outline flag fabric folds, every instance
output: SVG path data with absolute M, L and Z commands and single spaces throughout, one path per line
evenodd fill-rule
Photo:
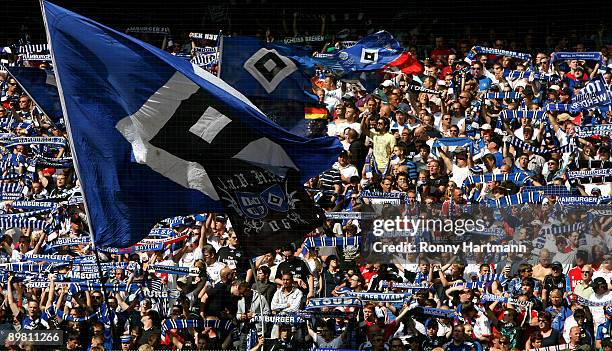
M 23 88 L 33 99 L 41 110 L 55 122 L 59 121 L 62 114 L 62 110 L 53 71 L 49 70 L 44 70 L 32 67 L 23 67 L 7 66 L 6 68 L 9 72 Z
M 307 139 L 291 134 L 272 122 L 245 97 L 229 85 L 193 64 L 115 30 L 45 1 L 43 11 L 60 94 L 75 153 L 75 159 L 88 208 L 96 245 L 102 247 L 128 247 L 146 236 L 157 221 L 181 214 L 226 211 L 242 240 L 241 244 L 252 253 L 293 240 L 318 224 L 322 216 L 314 210 L 301 186 L 305 180 L 329 168 L 343 147 L 333 138 Z

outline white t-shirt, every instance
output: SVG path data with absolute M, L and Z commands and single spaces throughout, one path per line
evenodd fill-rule
M 341 101 L 342 95 L 342 91 L 340 88 L 333 90 L 328 90 L 324 89 L 324 102 L 327 108 L 330 112 L 332 112 L 335 106 Z
M 463 184 L 464 180 L 468 177 L 470 172 L 469 167 L 466 167 L 468 166 L 462 168 L 454 164 L 453 164 L 451 181 L 452 180 L 460 188 Z

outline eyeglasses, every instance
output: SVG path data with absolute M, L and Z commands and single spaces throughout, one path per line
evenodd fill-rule
M 13 86 L 18 84 L 15 82 L 9 82 L 8 85 L 13 85 Z

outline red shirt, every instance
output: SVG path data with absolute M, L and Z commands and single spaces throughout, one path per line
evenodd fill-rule
M 578 282 L 583 281 L 581 269 L 583 268 L 578 266 L 577 266 L 570 269 L 567 274 L 568 274 L 570 280 L 571 290 L 573 292 L 575 287 L 577 286 Z

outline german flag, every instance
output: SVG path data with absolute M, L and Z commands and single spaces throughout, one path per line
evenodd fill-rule
M 324 107 L 304 107 L 305 118 L 308 119 L 326 119 L 328 114 L 328 110 Z

